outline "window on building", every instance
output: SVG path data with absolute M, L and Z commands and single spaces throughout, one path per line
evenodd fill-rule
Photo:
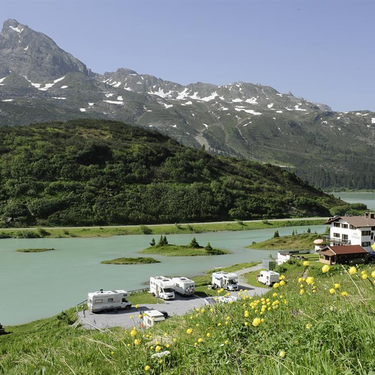
M 347 228 L 346 229 L 348 228 L 348 224 L 341 224 L 342 229 L 343 228 Z
M 334 227 L 340 227 L 340 223 L 334 222 Z
M 362 231 L 362 236 L 370 236 L 371 235 L 371 231 Z
M 97 299 L 93 301 L 97 304 L 102 304 L 103 303 L 103 299 Z
M 346 240 L 347 242 L 348 238 L 348 235 L 344 234 L 342 236 L 342 240 Z
M 333 233 L 333 237 L 338 238 L 340 238 L 340 233 Z
M 355 229 L 357 228 L 352 225 L 350 225 L 350 229 L 354 230 Z
M 371 230 L 374 231 L 375 231 L 375 227 L 371 227 Z
M 108 302 L 111 303 L 115 300 L 112 298 L 108 298 Z
M 371 242 L 362 242 L 362 247 L 367 247 L 371 246 Z

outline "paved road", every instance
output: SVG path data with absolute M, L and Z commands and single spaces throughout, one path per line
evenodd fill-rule
M 162 304 L 140 304 L 138 310 L 133 306 L 130 310 L 106 313 L 95 314 L 87 310 L 85 312 L 80 311 L 78 315 L 79 322 L 85 329 L 106 329 L 112 327 L 121 327 L 125 328 L 140 327 L 141 321 L 138 316 L 140 312 L 147 310 L 155 309 L 160 311 L 166 311 L 170 316 L 183 315 L 193 309 L 202 307 L 207 304 L 204 299 L 196 296 L 190 298 L 186 298 L 177 296 L 176 300 L 166 301 Z M 251 286 L 241 281 L 240 284 L 241 289 L 250 296 L 260 296 L 268 292 L 270 289 Z M 245 273 L 257 269 L 258 265 L 244 270 Z M 237 296 L 238 292 L 232 292 L 230 295 Z
M 94 228 L 92 229 L 99 228 L 136 228 L 141 225 L 115 225 L 113 226 L 83 226 L 73 227 L 69 226 L 53 227 L 44 227 L 47 229 L 86 229 Z M 277 222 L 279 221 L 283 222 L 284 221 L 289 221 L 312 220 L 328 220 L 328 217 L 309 217 L 307 218 L 296 218 L 274 219 L 269 219 L 269 221 Z M 222 221 L 220 222 L 210 222 L 188 223 L 177 223 L 180 225 L 196 225 L 223 224 L 236 223 L 236 221 Z M 6 230 L 31 230 L 40 228 L 38 227 L 29 227 L 27 228 L 1 228 L 0 227 L 1 231 Z M 174 225 L 172 222 L 168 224 L 147 224 L 148 227 L 163 226 L 167 226 Z M 252 223 L 261 222 L 264 220 L 244 220 L 243 223 Z

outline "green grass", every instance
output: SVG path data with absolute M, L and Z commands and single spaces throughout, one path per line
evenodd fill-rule
M 153 258 L 147 257 L 138 257 L 130 258 L 132 257 L 125 258 L 127 257 L 121 257 L 123 258 L 118 258 L 111 260 L 103 261 L 100 263 L 105 264 L 125 265 L 142 264 L 146 264 L 159 263 L 161 262 Z
M 245 268 L 249 268 L 257 265 L 260 262 L 248 262 L 246 263 L 241 263 L 226 267 L 219 267 L 208 271 L 205 273 L 211 273 L 219 271 L 229 272 L 233 272 L 244 269 Z
M 247 273 L 243 275 L 247 283 L 253 286 L 264 287 L 264 285 L 258 282 L 256 278 L 256 277 L 260 272 L 261 271 L 265 269 L 259 269 L 259 270 Z
M 70 327 L 73 317 L 73 309 L 56 317 L 41 320 L 20 326 L 6 327 L 12 334 L 0 336 L 0 372 L 8 375 L 49 373 L 56 374 L 105 375 L 120 374 L 164 374 L 168 375 L 187 374 L 255 374 L 371 374 L 375 366 L 373 351 L 375 346 L 375 294 L 371 274 L 375 267 L 367 265 L 361 266 L 356 274 L 348 275 L 346 267 L 334 266 L 327 274 L 322 273 L 320 265 L 309 266 L 309 275 L 314 277 L 316 293 L 311 285 L 297 281 L 305 270 L 300 261 L 285 264 L 286 284 L 276 289 L 272 288 L 265 297 L 249 299 L 244 295 L 238 303 L 217 305 L 204 308 L 181 317 L 174 317 L 145 331 L 136 330 L 136 337 L 126 330 L 115 328 L 105 333 Z M 161 359 L 151 357 L 160 350 L 171 352 Z M 367 270 L 368 280 L 362 280 L 360 270 Z M 333 294 L 329 293 L 335 283 L 340 284 Z M 265 320 L 253 326 L 257 318 Z M 347 297 L 340 296 L 343 291 L 348 293 Z M 146 373 L 145 366 L 151 369 Z M 300 294 L 302 284 L 304 293 Z
M 207 252 L 204 248 L 191 248 L 187 246 L 181 245 L 176 245 L 168 244 L 170 245 L 158 246 L 153 246 L 148 248 L 141 251 L 141 253 L 148 254 L 154 254 L 168 256 L 199 256 L 218 255 L 229 254 L 230 252 L 226 250 L 214 249 L 215 253 L 212 254 Z
M 146 227 L 152 231 L 148 234 L 156 235 L 179 234 L 188 234 L 223 231 L 234 231 L 251 230 L 276 228 L 296 226 L 311 226 L 324 224 L 325 220 L 289 220 L 288 221 L 268 220 L 256 222 L 239 222 L 235 221 L 228 223 L 216 223 L 190 224 L 148 225 Z M 113 226 L 104 226 L 102 227 L 95 227 L 77 228 L 73 227 L 61 228 L 38 228 L 26 230 L 22 228 L 2 228 L 0 231 L 0 238 L 61 238 L 80 237 L 84 238 L 95 237 L 106 237 L 124 235 L 140 235 L 145 234 L 144 226 L 123 226 L 119 227 Z
M 322 234 L 304 233 L 302 234 L 285 236 L 274 238 L 251 245 L 246 248 L 264 250 L 313 250 L 314 246 L 313 241 L 322 237 Z
M 155 297 L 150 293 L 146 291 L 142 292 L 139 292 L 132 294 L 127 298 L 132 304 L 134 306 L 137 304 L 148 304 L 146 303 L 153 304 L 159 303 L 163 304 L 165 302 L 161 299 L 158 299 Z
M 46 252 L 56 250 L 53 248 L 29 248 L 27 249 L 19 249 L 15 250 L 18 252 L 27 253 L 35 253 Z

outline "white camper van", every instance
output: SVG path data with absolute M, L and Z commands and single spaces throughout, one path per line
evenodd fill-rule
M 185 277 L 174 277 L 176 278 L 172 278 L 172 284 L 173 282 L 175 292 L 176 292 L 184 296 L 190 296 L 194 294 L 195 292 L 195 282 L 192 280 Z
M 157 310 L 149 310 L 143 312 L 143 318 L 142 316 L 143 325 L 146 327 L 150 327 L 157 323 L 161 322 L 165 320 L 165 315 L 161 312 Z
M 257 276 L 257 281 L 267 286 L 271 286 L 275 283 L 279 282 L 280 280 L 280 274 L 276 272 L 272 271 L 261 271 Z
M 127 300 L 128 294 L 125 290 L 104 291 L 102 290 L 91 293 L 88 293 L 87 304 L 89 309 L 93 312 L 97 312 L 113 310 L 124 309 L 128 309 L 131 307 L 131 303 Z
M 215 288 L 221 288 L 225 289 L 229 291 L 236 291 L 239 289 L 238 282 L 238 275 L 234 273 L 220 272 L 216 272 L 212 274 L 212 287 Z
M 171 279 L 163 276 L 156 276 L 154 277 L 150 277 L 150 293 L 151 293 L 157 297 L 166 300 L 174 299 L 175 297 L 174 288 L 174 284 L 173 284 Z

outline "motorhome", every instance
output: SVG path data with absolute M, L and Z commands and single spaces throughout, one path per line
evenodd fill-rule
M 235 291 L 239 289 L 238 282 L 238 275 L 234 273 L 220 272 L 216 272 L 212 274 L 212 287 L 215 288 L 221 288 L 225 289 L 229 291 Z
M 267 286 L 271 286 L 275 283 L 279 282 L 280 280 L 280 274 L 276 272 L 272 271 L 261 271 L 257 276 L 257 281 Z
M 142 321 L 144 326 L 146 327 L 150 327 L 157 323 L 164 321 L 166 317 L 164 313 L 157 310 L 149 310 L 143 312 Z
M 174 277 L 176 278 L 172 278 L 172 281 L 175 292 L 176 292 L 184 296 L 190 296 L 194 294 L 195 292 L 195 282 L 192 280 L 185 277 Z
M 87 304 L 89 309 L 93 312 L 99 312 L 113 310 L 124 309 L 128 309 L 131 307 L 131 303 L 127 300 L 128 294 L 125 290 L 104 291 L 102 290 L 91 293 L 88 293 Z
M 175 298 L 174 287 L 174 285 L 171 279 L 163 276 L 156 276 L 154 277 L 150 277 L 150 293 L 159 298 L 166 300 L 170 300 Z

